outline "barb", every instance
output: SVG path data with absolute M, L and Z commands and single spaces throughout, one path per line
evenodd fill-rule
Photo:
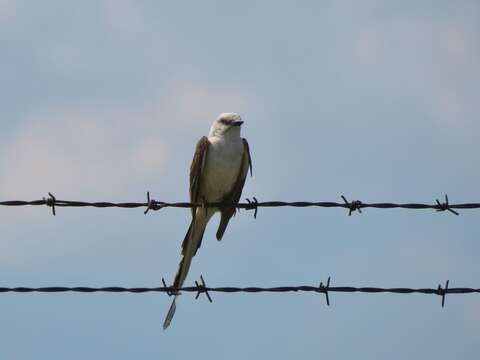
M 33 206 L 46 205 L 52 207 L 52 211 L 55 215 L 55 207 L 74 207 L 117 208 L 145 208 L 155 210 L 172 207 L 175 208 L 190 208 L 199 207 L 210 208 L 233 207 L 239 209 L 254 210 L 254 216 L 255 218 L 259 207 L 271 208 L 282 207 L 298 207 L 345 208 L 349 209 L 349 216 L 353 212 L 357 210 L 361 213 L 361 209 L 368 208 L 387 209 L 398 208 L 416 210 L 429 209 L 439 211 L 448 211 L 458 215 L 458 212 L 454 209 L 480 209 L 480 203 L 469 203 L 449 204 L 448 200 L 448 196 L 445 196 L 445 203 L 442 203 L 437 199 L 435 204 L 415 203 L 368 203 L 357 201 L 349 202 L 342 194 L 343 203 L 333 202 L 320 202 L 298 201 L 293 202 L 273 201 L 259 202 L 254 196 L 252 201 L 248 199 L 243 203 L 203 203 L 175 202 L 171 203 L 149 199 L 149 193 L 147 196 L 147 203 L 143 202 L 124 202 L 120 203 L 106 202 L 88 202 L 56 199 L 50 192 L 50 197 L 46 199 L 29 201 L 17 200 L 0 201 L 0 206 Z
M 445 297 L 448 292 L 449 280 L 447 280 L 445 286 L 444 290 L 439 283 L 439 285 L 437 290 L 437 294 L 441 296 L 442 298 L 442 300 L 441 305 L 443 309 L 445 302 Z
M 451 209 L 451 208 L 449 205 L 448 195 L 446 193 L 445 196 L 445 201 L 444 203 L 440 203 L 440 202 L 437 198 L 436 200 L 438 207 L 437 212 L 442 211 L 448 211 L 458 216 L 459 214 L 459 213 Z
M 43 202 L 44 200 L 45 205 L 52 208 L 52 213 L 54 217 L 56 214 L 55 208 L 56 200 L 55 196 L 52 193 L 48 192 L 49 198 L 47 198 L 43 197 Z
M 34 288 L 28 287 L 0 287 L 0 293 L 14 292 L 15 293 L 29 293 L 33 292 L 48 293 L 70 292 L 89 293 L 103 292 L 118 293 L 132 293 L 136 294 L 152 292 L 156 292 L 165 293 L 170 296 L 175 291 L 179 293 L 186 292 L 196 293 L 196 299 L 201 293 L 205 293 L 209 301 L 213 302 L 209 294 L 210 292 L 232 293 L 258 293 L 262 292 L 273 293 L 305 292 L 320 293 L 324 293 L 326 297 L 327 305 L 330 305 L 328 294 L 332 292 L 345 293 L 364 293 L 371 294 L 382 293 L 405 294 L 412 294 L 416 293 L 421 294 L 442 296 L 442 308 L 445 303 L 445 296 L 448 294 L 465 294 L 480 293 L 480 288 L 449 288 L 449 281 L 447 281 L 443 289 L 441 285 L 437 288 L 390 288 L 368 287 L 338 286 L 330 286 L 330 277 L 325 287 L 322 282 L 319 286 L 307 286 L 303 285 L 299 286 L 261 287 L 207 287 L 201 275 L 200 282 L 196 281 L 194 286 L 178 288 L 168 287 L 163 279 L 163 286 L 157 287 L 136 287 L 132 288 L 112 286 L 106 287 L 70 287 L 58 286 Z
M 361 209 L 363 205 L 361 201 L 357 200 L 352 202 L 351 203 L 347 201 L 346 197 L 343 195 L 341 195 L 341 197 L 344 201 L 345 205 L 349 210 L 349 214 L 347 215 L 351 216 L 352 212 L 358 210 L 359 213 L 362 213 Z
M 206 284 L 202 275 L 200 275 L 201 284 L 200 285 L 198 281 L 195 281 L 195 284 L 197 288 L 197 293 L 195 297 L 195 299 L 198 299 L 201 293 L 205 293 L 210 303 L 212 303 L 213 302 L 208 292 L 208 290 L 206 286 Z
M 173 295 L 172 290 L 171 292 L 170 287 L 167 286 L 164 278 L 162 276 L 162 282 L 164 291 L 169 297 Z
M 321 281 L 319 287 L 318 292 L 323 292 L 325 295 L 327 306 L 330 306 L 329 296 L 328 293 L 330 289 L 330 277 L 328 277 L 326 288 Z
M 158 202 L 153 199 L 150 198 L 150 194 L 147 190 L 147 201 L 146 205 L 147 209 L 144 212 L 145 216 L 149 211 L 149 210 L 153 210 L 156 211 L 161 209 L 162 207 Z
M 253 200 L 251 200 L 247 198 L 246 200 L 249 206 L 244 209 L 248 210 L 254 210 L 254 219 L 256 219 L 257 218 L 258 206 L 259 203 L 256 197 L 253 197 Z

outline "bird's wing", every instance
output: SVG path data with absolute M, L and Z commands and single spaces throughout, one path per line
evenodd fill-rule
M 197 143 L 195 151 L 190 169 L 190 201 L 195 203 L 200 201 L 199 196 L 200 187 L 204 168 L 207 156 L 208 148 L 210 143 L 207 137 L 203 136 Z M 192 216 L 196 215 L 195 214 L 195 208 L 192 208 Z
M 207 156 L 208 148 L 210 143 L 207 137 L 205 136 L 198 141 L 192 161 L 190 169 L 190 202 L 195 203 L 202 201 L 199 197 L 200 197 L 200 188 L 204 169 Z M 189 230 L 182 243 L 182 254 L 184 254 L 186 250 L 187 244 L 190 238 L 189 234 L 190 232 Z M 195 221 L 196 208 L 191 208 L 192 218 L 192 225 Z M 200 248 L 201 238 L 200 236 L 200 241 L 196 249 Z
M 252 162 L 249 147 L 249 145 L 246 139 L 244 138 L 242 138 L 244 145 L 245 151 L 248 158 L 248 167 L 250 171 L 250 175 L 253 176 Z M 245 176 L 246 178 L 246 173 Z M 243 186 L 242 187 L 243 189 Z M 240 199 L 240 196 L 239 197 Z
M 240 170 L 235 184 L 231 192 L 224 198 L 222 202 L 237 203 L 239 202 L 248 172 L 249 168 L 252 176 L 252 165 L 248 142 L 246 139 L 241 139 L 243 140 L 244 148 Z M 221 209 L 221 218 L 219 226 L 216 235 L 217 240 L 221 240 L 231 217 L 235 214 L 236 210 L 235 207 L 230 207 Z

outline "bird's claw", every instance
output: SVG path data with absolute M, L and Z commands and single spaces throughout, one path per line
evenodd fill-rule
M 206 200 L 205 196 L 202 197 L 201 208 L 203 208 L 205 212 L 205 216 L 207 216 L 208 206 L 208 204 Z

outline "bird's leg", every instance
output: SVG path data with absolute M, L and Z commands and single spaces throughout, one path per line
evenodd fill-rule
M 235 215 L 236 209 L 236 205 L 232 206 L 233 203 L 234 205 L 234 201 L 229 197 L 228 198 L 224 198 L 221 202 L 218 209 L 222 214 L 225 210 L 229 209 L 233 209 L 233 215 Z
M 202 196 L 202 201 L 201 206 L 204 210 L 205 212 L 205 216 L 207 216 L 208 207 L 207 206 L 207 202 L 205 196 Z

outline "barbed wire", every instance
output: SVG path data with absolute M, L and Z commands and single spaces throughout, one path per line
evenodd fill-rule
M 329 277 L 325 286 L 322 281 L 318 286 L 310 286 L 306 285 L 294 286 L 264 287 L 208 287 L 205 282 L 203 276 L 200 276 L 200 281 L 195 281 L 195 286 L 189 286 L 180 288 L 176 288 L 166 285 L 165 281 L 162 277 L 162 286 L 156 287 L 121 287 L 117 286 L 99 287 L 86 287 L 82 286 L 74 287 L 56 286 L 32 288 L 33 287 L 0 287 L 0 293 L 14 292 L 17 293 L 30 293 L 34 292 L 47 293 L 72 292 L 87 293 L 107 292 L 110 293 L 131 293 L 136 294 L 152 292 L 158 292 L 167 294 L 169 296 L 186 292 L 196 293 L 196 300 L 201 294 L 205 294 L 209 302 L 213 302 L 210 293 L 214 292 L 225 293 L 259 293 L 263 292 L 272 293 L 307 292 L 320 293 L 324 294 L 328 307 L 330 303 L 329 293 L 335 292 L 342 293 L 364 293 L 371 294 L 382 293 L 405 294 L 412 294 L 416 293 L 440 296 L 442 308 L 445 304 L 445 298 L 447 294 L 463 294 L 480 293 L 480 288 L 449 288 L 449 280 L 446 281 L 445 286 L 440 285 L 436 288 L 392 288 L 370 287 L 336 286 L 331 286 L 331 278 Z
M 172 202 L 157 201 L 151 198 L 149 192 L 147 192 L 147 202 L 122 202 L 118 203 L 110 202 L 92 202 L 65 200 L 57 199 L 52 193 L 48 193 L 48 197 L 37 200 L 28 201 L 16 200 L 0 201 L 0 205 L 5 206 L 47 206 L 51 208 L 53 215 L 56 215 L 56 207 L 84 207 L 107 208 L 146 208 L 143 214 L 147 214 L 151 210 L 160 210 L 166 208 L 191 208 L 195 207 L 208 208 L 217 208 L 234 207 L 238 209 L 254 210 L 254 218 L 257 217 L 258 208 L 263 207 L 267 208 L 278 207 L 295 207 L 299 208 L 308 207 L 337 208 L 344 208 L 349 210 L 348 215 L 351 216 L 353 212 L 358 211 L 360 214 L 364 208 L 390 209 L 395 208 L 412 209 L 416 210 L 425 209 L 431 209 L 440 212 L 448 211 L 456 215 L 460 215 L 455 209 L 480 209 L 480 203 L 466 203 L 450 204 L 447 194 L 443 203 L 436 199 L 436 203 L 431 204 L 419 203 L 393 203 L 389 202 L 375 203 L 366 203 L 359 200 L 352 201 L 348 201 L 345 196 L 341 195 L 343 202 L 328 202 L 324 201 L 320 202 L 300 201 L 289 202 L 281 201 L 271 201 L 259 202 L 255 196 L 251 200 L 247 198 L 245 203 L 208 203 Z
M 49 206 L 52 210 L 52 214 L 56 216 L 56 207 L 137 208 L 145 207 L 144 215 L 151 210 L 160 210 L 164 208 L 191 208 L 195 207 L 208 208 L 234 207 L 238 209 L 254 210 L 254 218 L 256 218 L 259 207 L 305 207 L 346 208 L 349 216 L 357 210 L 360 214 L 364 208 L 390 209 L 394 208 L 413 209 L 431 209 L 440 212 L 448 211 L 458 216 L 460 214 L 454 209 L 480 209 L 480 203 L 468 203 L 450 204 L 448 195 L 445 195 L 445 201 L 441 202 L 437 199 L 435 204 L 415 203 L 367 203 L 357 200 L 350 202 L 341 194 L 343 203 L 335 202 L 320 202 L 298 201 L 293 202 L 277 201 L 259 202 L 255 196 L 251 200 L 247 198 L 245 203 L 206 203 L 172 202 L 157 201 L 151 198 L 147 191 L 147 202 L 92 202 L 65 200 L 58 200 L 50 191 L 47 198 L 29 201 L 17 200 L 0 201 L 1 206 Z M 81 286 L 71 287 L 61 286 L 39 287 L 0 287 L 0 293 L 29 293 L 33 292 L 48 293 L 70 292 L 89 293 L 103 292 L 118 293 L 133 293 L 162 292 L 170 296 L 184 292 L 196 292 L 196 300 L 203 292 L 212 303 L 210 292 L 233 293 L 254 293 L 265 292 L 272 293 L 305 292 L 324 293 L 327 305 L 330 305 L 329 293 L 335 292 L 348 293 L 358 292 L 371 294 L 376 293 L 411 294 L 415 293 L 437 295 L 442 297 L 442 308 L 445 303 L 445 295 L 450 294 L 461 294 L 480 293 L 480 288 L 449 288 L 449 279 L 443 288 L 440 284 L 437 288 L 391 288 L 369 287 L 339 286 L 330 286 L 330 276 L 325 286 L 322 281 L 319 286 L 301 285 L 297 286 L 261 287 L 207 287 L 202 275 L 199 282 L 195 280 L 195 286 L 176 288 L 167 286 L 162 277 L 162 287 L 121 287 L 117 286 L 99 287 L 89 287 Z

